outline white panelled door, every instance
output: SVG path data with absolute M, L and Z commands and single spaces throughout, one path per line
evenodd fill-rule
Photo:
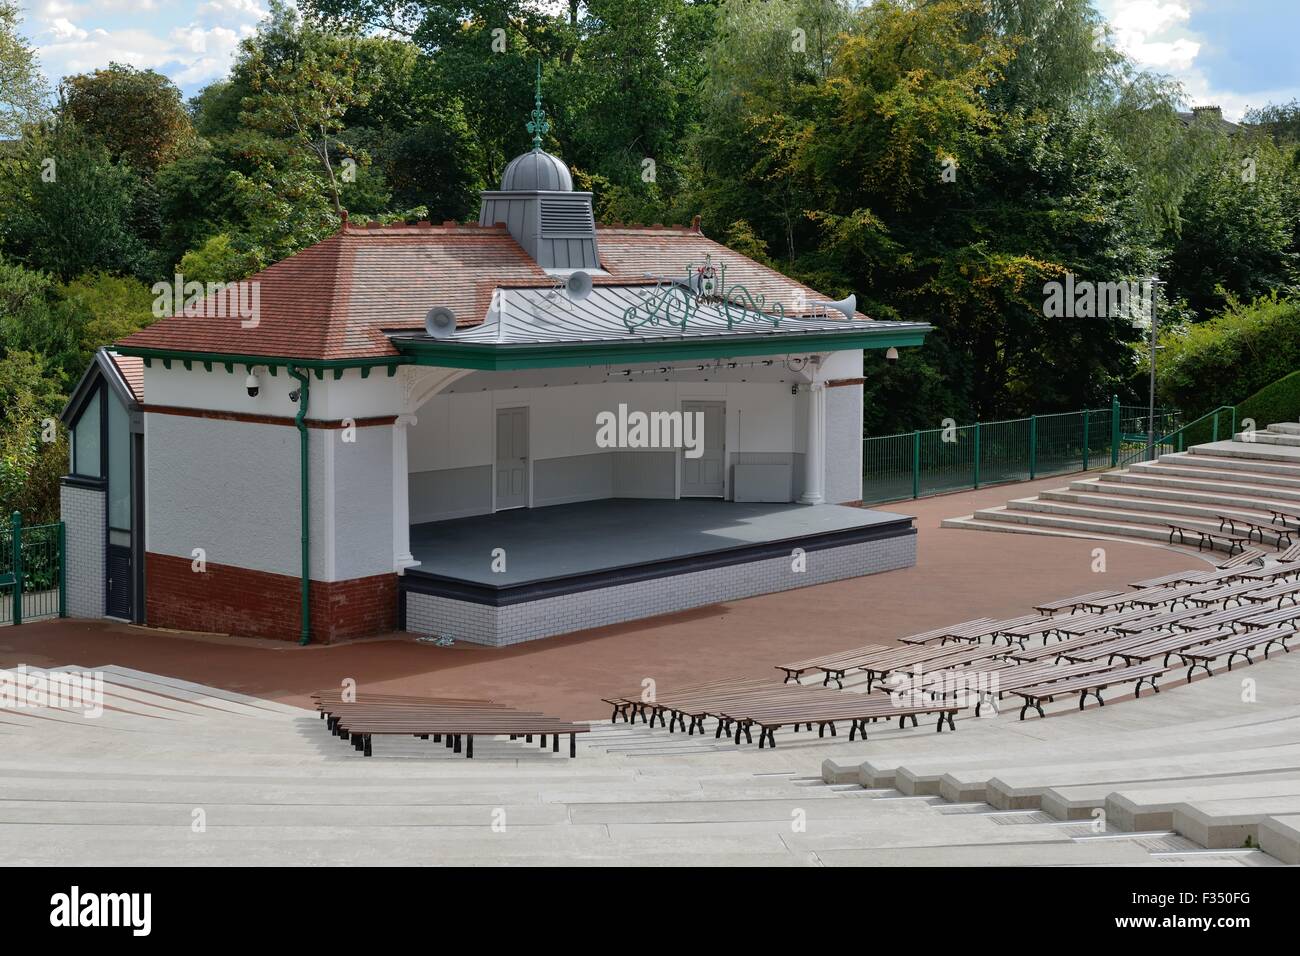
M 681 403 L 683 416 L 703 415 L 703 455 L 697 458 L 689 458 L 683 451 L 682 458 L 681 497 L 723 497 L 725 490 L 724 472 L 725 416 L 725 402 L 690 401 Z
M 529 503 L 529 443 L 528 408 L 498 408 L 496 415 L 496 485 L 495 506 L 496 510 L 527 507 Z

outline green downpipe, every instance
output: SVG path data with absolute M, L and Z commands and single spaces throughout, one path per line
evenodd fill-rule
M 310 509 L 309 486 L 309 433 L 305 421 L 309 401 L 310 375 L 302 372 L 295 366 L 289 366 L 287 370 L 289 375 L 299 383 L 300 389 L 298 411 L 295 417 L 295 424 L 299 432 L 300 448 L 301 600 L 300 620 L 301 626 L 299 645 L 310 644 L 310 546 L 309 525 Z

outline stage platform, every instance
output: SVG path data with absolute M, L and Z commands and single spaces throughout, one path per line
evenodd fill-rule
M 908 566 L 915 563 L 915 534 L 910 516 L 847 506 L 737 503 L 711 499 L 654 500 L 612 499 L 491 514 L 411 526 L 411 551 L 420 564 L 402 575 L 402 606 L 405 629 L 491 644 L 506 644 L 723 601 Z

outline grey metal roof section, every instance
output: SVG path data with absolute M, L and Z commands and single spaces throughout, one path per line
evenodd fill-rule
M 820 317 L 785 317 L 775 326 L 770 317 L 732 306 L 732 325 L 719 304 L 700 304 L 683 329 L 679 324 L 644 324 L 630 330 L 624 318 L 630 308 L 643 305 L 645 298 L 655 293 L 655 285 L 599 285 L 584 301 L 571 301 L 562 290 L 545 288 L 498 288 L 490 311 L 482 324 L 456 332 L 451 342 L 518 345 L 570 343 L 676 341 L 698 338 L 741 337 L 771 337 L 777 345 L 783 336 L 816 334 L 830 336 L 894 330 L 919 331 L 931 328 L 924 323 L 850 320 Z M 402 337 L 421 338 L 425 336 L 398 334 Z
M 574 192 L 570 172 L 562 160 L 538 148 L 513 159 L 504 172 L 501 191 L 482 191 L 479 224 L 487 226 L 503 224 L 534 261 L 544 269 L 574 269 L 595 270 L 600 268 L 591 192 Z
M 595 270 L 600 268 L 591 193 L 564 191 L 483 191 L 479 223 L 486 226 L 502 224 L 535 262 L 544 269 L 576 269 Z
M 501 185 L 501 191 L 559 191 L 572 192 L 573 186 L 570 172 L 563 160 L 539 149 L 534 150 L 517 157 L 509 163 L 504 172 Z

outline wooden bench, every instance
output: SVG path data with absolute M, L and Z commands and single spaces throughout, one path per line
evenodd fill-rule
M 1122 635 L 1130 635 L 1140 633 L 1158 633 L 1181 626 L 1185 628 L 1196 627 L 1198 619 L 1213 612 L 1212 608 L 1194 607 L 1169 611 L 1128 623 L 1115 625 L 1112 630 Z
M 900 638 L 899 643 L 910 645 L 926 644 L 934 640 L 939 640 L 941 644 L 951 641 L 978 641 L 980 636 L 984 633 L 984 626 L 995 623 L 993 619 L 987 618 L 978 618 L 958 624 Z
M 1032 663 L 1021 663 L 996 671 L 997 693 L 989 693 L 976 704 L 975 713 L 979 717 L 983 705 L 987 703 L 993 705 L 996 713 L 997 702 L 1005 693 L 1012 692 L 1019 688 L 1035 686 L 1064 680 L 1108 669 L 1110 665 L 1095 661 L 1081 662 L 1063 665 L 1055 662 L 1040 661 Z
M 876 644 L 870 644 L 860 647 L 807 659 L 786 665 L 776 665 L 776 669 L 783 671 L 785 675 L 784 682 L 798 681 L 806 670 L 820 670 L 824 672 L 823 686 L 827 685 L 832 678 L 842 685 L 842 678 L 845 672 L 853 666 L 856 661 L 872 657 L 890 649 L 888 645 Z
M 1259 580 L 1247 580 L 1229 584 L 1225 587 L 1216 587 L 1188 597 L 1191 602 L 1199 605 L 1208 606 L 1221 603 L 1225 609 L 1230 601 L 1241 604 L 1248 600 L 1251 593 L 1266 586 Z
M 1300 618 L 1300 607 L 1294 606 L 1274 609 L 1243 618 L 1239 621 L 1245 629 L 1258 629 L 1271 627 L 1277 624 L 1285 624 Z
M 1276 598 L 1279 610 L 1288 600 L 1293 606 L 1300 602 L 1300 581 L 1281 581 L 1266 585 L 1259 585 L 1254 590 L 1247 592 L 1244 596 L 1247 600 L 1255 602 L 1269 602 Z
M 1249 539 L 1245 536 L 1218 531 L 1212 531 L 1197 527 L 1175 523 L 1168 523 L 1169 533 L 1169 545 L 1173 544 L 1176 535 L 1180 544 L 1186 545 L 1186 535 L 1191 534 L 1198 536 L 1197 544 L 1198 552 L 1208 547 L 1211 551 L 1215 550 L 1216 543 L 1224 543 L 1229 556 L 1239 551 L 1244 551 Z
M 1295 635 L 1295 629 L 1291 627 L 1275 627 L 1234 635 L 1223 640 L 1191 647 L 1178 652 L 1184 663 L 1188 663 L 1187 679 L 1190 681 L 1192 675 L 1198 667 L 1206 671 L 1207 676 L 1212 676 L 1211 663 L 1221 657 L 1227 656 L 1227 670 L 1231 672 L 1234 659 L 1239 656 L 1244 657 L 1248 664 L 1254 664 L 1249 652 L 1262 646 L 1266 660 L 1271 649 L 1275 643 L 1288 653 L 1287 641 Z
M 432 735 L 437 743 L 446 737 L 446 745 L 457 753 L 462 752 L 462 741 L 467 740 L 466 757 L 473 758 L 473 735 L 508 735 L 513 739 L 524 735 L 530 743 L 534 735 L 540 735 L 543 747 L 548 735 L 554 737 L 554 748 L 558 753 L 560 733 L 570 734 L 570 757 L 576 756 L 576 734 L 590 731 L 589 727 L 558 719 L 539 712 L 519 710 L 491 700 L 470 698 L 425 697 L 372 693 L 361 691 L 345 693 L 337 688 L 312 693 L 322 719 L 326 720 L 328 729 L 336 736 L 349 739 L 354 747 L 368 757 L 372 754 L 372 736 L 385 734 L 418 737 L 426 740 Z
M 1264 552 L 1254 548 L 1246 548 L 1239 554 L 1215 566 L 1220 571 L 1230 571 L 1246 565 L 1263 565 L 1265 558 Z
M 1083 710 L 1088 696 L 1093 696 L 1101 707 L 1105 704 L 1100 692 L 1117 684 L 1136 681 L 1135 696 L 1139 698 L 1143 683 L 1148 683 L 1155 692 L 1160 692 L 1156 679 L 1168 670 L 1163 664 L 1150 662 L 1142 664 L 1122 667 L 1066 680 L 1011 691 L 1025 700 L 1020 712 L 1020 719 L 1024 720 L 1029 707 L 1035 707 L 1041 718 L 1045 716 L 1042 707 L 1043 701 L 1050 701 L 1063 694 L 1077 692 L 1079 696 L 1079 709 Z
M 1225 627 L 1216 629 L 1180 632 L 1158 636 L 1148 635 L 1148 643 L 1114 649 L 1109 661 L 1113 662 L 1114 657 L 1119 657 L 1128 665 L 1143 662 L 1161 657 L 1167 668 L 1172 657 L 1184 649 L 1226 638 L 1237 633 L 1230 628 Z
M 1300 527 L 1300 510 L 1277 506 L 1270 506 L 1269 510 L 1271 515 L 1271 519 L 1272 523 L 1287 526 L 1287 522 L 1295 522 L 1298 527 Z
M 1075 611 L 1081 606 L 1089 602 L 1114 597 L 1124 592 L 1117 589 L 1106 589 L 1057 600 L 1034 606 L 1034 610 L 1045 615 L 1051 615 L 1058 611 L 1063 610 Z
M 1300 542 L 1291 546 L 1277 556 L 1277 561 L 1285 563 L 1300 562 Z
M 1257 535 L 1261 545 L 1266 543 L 1265 534 L 1274 535 L 1276 547 L 1282 547 L 1284 542 L 1288 546 L 1294 543 L 1289 526 L 1264 525 L 1245 517 L 1226 513 L 1220 513 L 1215 516 L 1219 518 L 1219 530 L 1223 531 L 1226 526 L 1229 531 L 1237 534 L 1239 525 L 1246 530 L 1247 540 L 1253 540 Z M 1260 552 L 1260 558 L 1264 553 Z
M 1168 574 L 1153 578 L 1131 583 L 1131 587 L 1139 589 L 1148 588 L 1163 587 L 1174 584 L 1198 582 L 1210 579 L 1216 572 L 1208 570 L 1188 570 Z
M 820 734 L 829 728 L 832 736 L 836 736 L 836 723 L 851 721 L 849 739 L 853 740 L 859 734 L 866 740 L 866 724 L 882 718 L 898 717 L 900 729 L 909 718 L 915 727 L 919 716 L 938 714 L 936 732 L 942 732 L 945 725 L 955 731 L 953 716 L 962 709 L 959 705 L 942 701 L 926 701 L 914 704 L 900 704 L 889 697 L 835 693 L 838 700 L 824 702 L 757 705 L 736 704 L 723 715 L 734 728 L 734 741 L 738 746 L 742 735 L 752 744 L 751 728 L 756 727 L 760 730 L 759 747 L 775 746 L 774 732 L 784 726 L 818 724 Z
M 1221 609 L 1195 618 L 1192 624 L 1184 625 L 1189 629 L 1216 629 L 1223 626 L 1227 626 L 1235 630 L 1240 628 L 1243 619 L 1261 613 L 1256 606 L 1241 606 L 1231 608 Z

